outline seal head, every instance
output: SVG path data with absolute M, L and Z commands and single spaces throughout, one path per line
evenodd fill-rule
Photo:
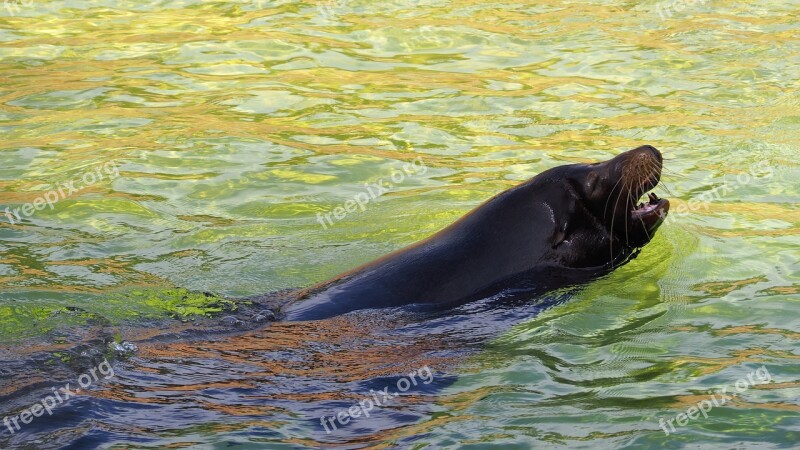
M 557 167 L 540 175 L 566 194 L 567 199 L 551 195 L 555 200 L 547 203 L 554 211 L 556 229 L 554 233 L 553 248 L 556 252 L 555 256 L 567 267 L 587 267 L 605 264 L 615 265 L 618 260 L 627 258 L 635 249 L 643 246 L 649 242 L 668 214 L 670 204 L 667 199 L 660 199 L 653 193 L 649 193 L 645 201 L 640 201 L 641 197 L 659 184 L 664 158 L 654 146 L 645 145 L 621 154 L 607 161 L 593 164 L 576 164 Z

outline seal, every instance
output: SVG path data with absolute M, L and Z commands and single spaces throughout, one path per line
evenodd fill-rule
M 628 151 L 602 163 L 564 165 L 550 169 L 515 187 L 496 195 L 454 223 L 428 238 L 300 292 L 284 308 L 285 320 L 317 320 L 360 309 L 394 307 L 417 303 L 449 307 L 512 290 L 548 290 L 586 282 L 610 271 L 634 257 L 640 248 L 650 241 L 669 211 L 669 201 L 650 193 L 645 202 L 639 204 L 639 198 L 659 184 L 663 162 L 662 154 L 653 146 L 645 145 Z

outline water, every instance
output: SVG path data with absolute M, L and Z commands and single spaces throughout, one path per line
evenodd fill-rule
M 0 438 L 2 448 L 280 448 L 346 446 L 560 448 L 797 448 L 800 437 L 798 352 L 798 151 L 800 43 L 796 1 L 724 2 L 514 2 L 431 1 L 417 2 L 110 2 L 89 0 L 6 3 L 0 10 L 0 129 L 0 204 L 13 210 L 42 197 L 38 208 L 0 219 L 0 415 L 16 415 L 56 387 L 72 384 L 103 358 L 113 356 L 114 377 L 100 379 L 53 413 Z M 557 164 L 602 160 L 646 142 L 660 148 L 668 160 L 660 195 L 671 199 L 673 216 L 635 261 L 581 290 L 554 294 L 529 304 L 502 308 L 485 301 L 436 318 L 407 311 L 367 312 L 316 323 L 251 324 L 239 329 L 219 325 L 224 314 L 247 319 L 258 309 L 198 293 L 239 297 L 305 287 L 437 231 L 488 197 Z M 327 435 L 319 421 L 427 366 L 433 380 Z M 747 389 L 666 435 L 659 425 L 742 380 Z M 323 228 L 317 216 L 332 213 L 382 179 L 393 184 L 388 191 Z M 114 343 L 136 343 L 133 354 L 111 350 Z M 418 157 L 418 170 L 390 178 Z

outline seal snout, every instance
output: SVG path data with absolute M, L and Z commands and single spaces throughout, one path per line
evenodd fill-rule
M 628 167 L 628 171 L 631 175 L 646 176 L 649 178 L 656 177 L 660 177 L 661 169 L 663 162 L 663 157 L 660 151 L 649 145 L 645 145 L 629 151 L 629 158 L 627 162 Z
M 660 151 L 651 145 L 642 145 L 633 151 L 640 151 L 643 155 L 647 155 L 647 151 L 650 152 L 659 162 L 663 162 L 663 157 Z M 647 157 L 649 156 L 642 156 Z
M 660 180 L 663 158 L 660 152 L 655 147 L 648 145 L 644 145 L 620 155 L 621 173 L 621 177 L 628 186 L 632 205 L 635 205 L 637 200 L 644 194 L 652 189 L 658 184 Z
M 653 233 L 664 220 L 669 210 L 669 201 L 658 197 L 655 193 L 650 192 L 660 183 L 663 164 L 663 157 L 660 151 L 652 145 L 643 145 L 621 154 L 609 161 L 609 180 L 615 184 L 606 197 L 613 205 L 610 218 L 606 212 L 607 221 L 616 232 L 624 236 L 626 242 L 633 242 L 638 245 L 649 241 Z
M 631 219 L 634 224 L 638 223 L 642 225 L 646 231 L 654 230 L 665 218 L 670 206 L 668 199 L 660 199 L 655 193 L 649 192 L 659 184 L 660 180 L 663 162 L 663 157 L 660 151 L 651 145 L 644 145 L 630 151 L 630 155 L 624 171 L 625 177 L 629 179 L 632 186 L 629 198 L 633 201 L 629 206 Z M 637 205 L 637 200 L 647 192 L 647 200 Z

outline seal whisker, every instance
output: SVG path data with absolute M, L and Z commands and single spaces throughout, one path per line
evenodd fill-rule
M 660 185 L 656 186 L 656 189 L 663 189 L 663 190 L 666 194 L 666 196 L 672 197 L 676 197 L 676 195 L 664 184 L 658 184 Z
M 662 179 L 654 188 L 662 188 L 669 196 L 673 197 L 677 196 L 674 193 Z
M 628 224 L 627 220 L 629 215 L 627 211 L 626 212 L 625 216 L 624 214 L 625 220 L 625 230 L 626 246 L 630 246 L 629 238 L 628 233 Z M 630 187 L 626 185 L 627 190 L 628 188 L 629 195 L 630 195 L 632 187 L 631 185 Z M 630 183 L 632 186 L 632 181 Z
M 623 192 L 625 192 L 628 188 L 629 181 L 625 181 L 623 184 L 622 188 L 621 188 L 616 201 L 615 200 L 615 204 L 618 208 L 619 206 L 619 202 L 621 198 Z M 625 242 L 626 246 L 628 245 L 627 226 L 627 212 L 626 210 L 624 221 L 624 226 L 626 233 L 626 237 Z M 613 218 L 612 220 L 612 227 L 611 229 L 613 234 Z M 616 214 L 613 215 L 616 216 Z M 627 211 L 627 206 L 626 209 Z
M 613 238 L 614 222 L 616 214 L 611 213 L 611 226 L 610 228 L 611 232 L 609 241 L 610 245 L 610 262 L 613 268 L 614 261 L 613 244 Z M 623 179 L 621 176 L 614 185 L 611 190 L 608 197 L 604 207 L 603 214 L 603 218 L 607 217 L 608 211 L 608 205 L 610 200 L 613 196 L 614 191 Z
M 652 240 L 652 238 L 648 231 L 648 229 L 647 225 L 644 221 L 643 217 L 641 216 L 635 216 L 635 218 L 639 220 L 639 222 L 642 224 L 642 228 L 644 232 L 647 237 L 648 241 Z
M 644 221 L 640 216 L 638 219 L 641 223 L 643 226 L 644 231 L 649 240 L 653 240 L 652 239 L 647 229 L 646 223 Z
M 606 213 L 607 215 L 608 205 L 610 200 L 613 195 L 613 193 L 616 188 L 623 179 L 620 177 L 616 183 L 612 188 L 605 204 L 603 213 L 605 218 Z
M 659 187 L 663 188 L 668 195 L 674 197 L 675 195 L 668 186 L 662 177 L 660 180 L 653 180 L 656 181 L 654 189 Z M 661 168 L 656 162 L 651 162 L 651 169 L 656 175 L 660 171 L 667 170 L 662 164 Z
M 693 181 L 700 183 L 704 183 L 704 181 L 698 178 L 688 175 L 679 173 L 675 171 L 669 169 L 665 167 L 661 167 L 664 173 L 664 176 L 672 177 L 681 178 Z

